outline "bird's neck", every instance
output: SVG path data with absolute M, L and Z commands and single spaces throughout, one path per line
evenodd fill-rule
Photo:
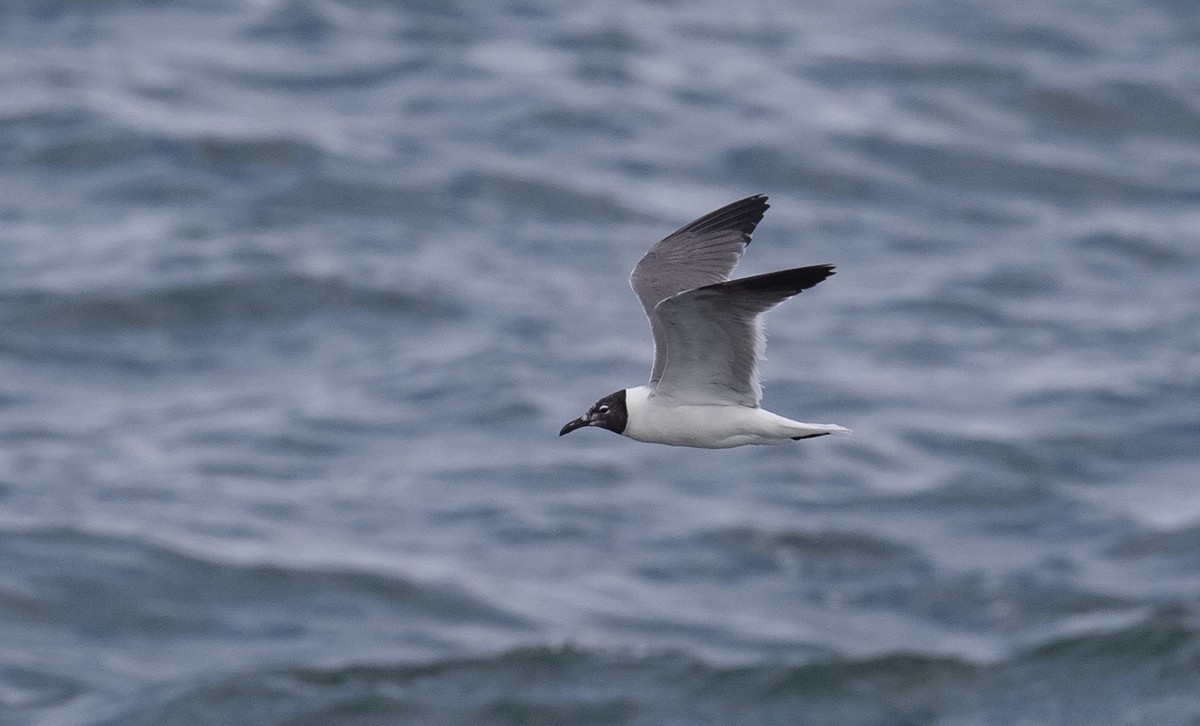
M 627 421 L 625 429 L 622 434 L 631 438 L 638 438 L 637 433 L 639 426 L 647 421 L 650 404 L 650 397 L 653 389 L 647 385 L 625 389 L 625 401 L 627 413 Z

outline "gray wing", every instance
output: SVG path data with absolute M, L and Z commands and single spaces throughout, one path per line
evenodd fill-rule
M 762 312 L 835 274 L 833 265 L 822 264 L 764 274 L 705 286 L 669 297 L 658 304 L 656 312 L 665 345 L 666 364 L 653 393 L 681 403 L 700 404 L 737 404 L 756 407 L 762 397 L 756 367 L 766 345 L 760 318 Z
M 655 359 L 650 381 L 653 385 L 661 379 L 666 362 L 662 325 L 655 310 L 660 302 L 679 293 L 702 286 L 726 281 L 746 246 L 750 243 L 750 236 L 768 208 L 766 195 L 756 195 L 730 204 L 691 222 L 654 245 L 638 263 L 631 274 L 630 284 L 641 303 L 649 320 L 655 343 Z

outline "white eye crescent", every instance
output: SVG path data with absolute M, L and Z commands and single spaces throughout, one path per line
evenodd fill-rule
M 611 408 L 606 404 L 605 404 L 598 407 L 597 412 L 601 414 L 607 414 Z

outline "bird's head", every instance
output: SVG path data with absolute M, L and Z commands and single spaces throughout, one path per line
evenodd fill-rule
M 600 427 L 620 434 L 624 432 L 628 419 L 628 412 L 626 404 L 626 390 L 622 389 L 599 400 L 581 417 L 567 423 L 560 431 L 561 436 L 583 427 Z

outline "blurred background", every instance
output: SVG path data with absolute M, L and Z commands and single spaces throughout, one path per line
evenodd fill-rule
M 1200 709 L 1200 7 L 1189 0 L 944 0 L 512 2 L 324 0 L 8 1 L 0 12 L 0 724 L 1199 724 Z M 758 192 L 773 204 L 737 273 L 834 262 L 838 276 L 770 313 L 765 405 L 783 416 L 850 426 L 855 437 L 716 452 L 643 445 L 594 429 L 558 439 L 558 428 L 604 394 L 645 381 L 653 354 L 647 325 L 625 280 L 649 244 L 709 210 Z

